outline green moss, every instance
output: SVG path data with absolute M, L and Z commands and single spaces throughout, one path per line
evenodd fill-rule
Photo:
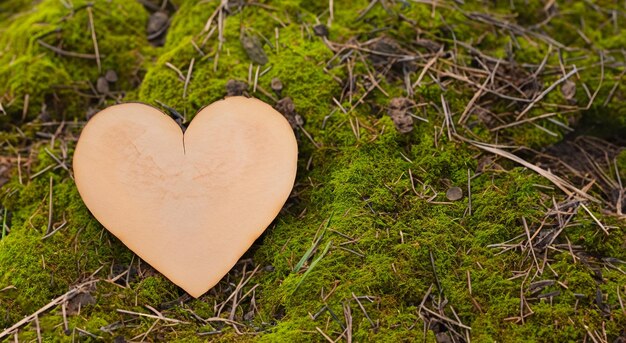
M 362 76 L 352 97 L 341 97 L 349 72 L 337 62 L 344 57 L 339 45 L 334 52 L 312 32 L 312 25 L 329 22 L 328 2 L 293 0 L 279 4 L 232 7 L 226 16 L 221 51 L 217 31 L 205 42 L 204 24 L 220 3 L 216 1 L 177 1 L 164 48 L 149 47 L 144 33 L 149 13 L 136 2 L 96 2 L 93 10 L 103 70 L 115 69 L 120 77 L 113 90 L 126 92 L 124 100 L 168 105 L 190 120 L 199 108 L 226 95 L 225 84 L 231 79 L 246 81 L 260 71 L 256 94 L 251 84 L 247 92 L 273 104 L 270 80 L 277 76 L 285 86 L 280 96 L 291 96 L 308 135 L 299 130 L 299 173 L 293 197 L 274 223 L 245 256 L 261 268 L 244 288 L 244 293 L 256 287 L 233 313 L 249 335 L 238 335 L 234 328 L 219 321 L 204 322 L 196 318 L 214 318 L 221 303 L 227 301 L 221 318 L 229 318 L 230 292 L 242 276 L 238 265 L 216 288 L 198 299 L 184 300 L 184 292 L 139 260 L 93 219 L 80 199 L 70 175 L 51 158 L 44 147 L 61 156 L 61 147 L 36 142 L 33 160 L 20 178 L 15 170 L 9 183 L 3 186 L 1 202 L 9 217 L 10 234 L 0 240 L 0 289 L 0 327 L 9 326 L 95 273 L 101 279 L 91 293 L 96 302 L 69 316 L 70 331 L 78 327 L 110 341 L 120 335 L 129 340 L 150 330 L 145 340 L 187 341 L 324 341 L 317 328 L 336 339 L 345 329 L 344 311 L 351 311 L 354 341 L 436 341 L 433 330 L 423 331 L 423 306 L 434 309 L 436 301 L 446 298 L 445 314 L 471 327 L 472 341 L 581 341 L 587 334 L 582 324 L 593 330 L 606 330 L 609 340 L 617 338 L 626 323 L 617 295 L 626 296 L 626 278 L 620 270 L 598 267 L 602 258 L 626 259 L 623 223 L 590 204 L 590 208 L 612 231 L 606 237 L 592 219 L 577 214 L 577 225 L 566 228 L 559 237 L 584 250 L 590 261 L 574 260 L 568 251 L 550 252 L 551 269 L 536 278 L 559 281 L 543 291 L 561 291 L 552 299 L 538 299 L 526 291 L 530 282 L 514 272 L 534 267 L 528 250 L 503 252 L 492 246 L 525 235 L 522 217 L 535 229 L 560 193 L 533 172 L 501 159 L 485 167 L 478 150 L 447 136 L 441 105 L 443 95 L 458 128 L 491 143 L 505 137 L 514 144 L 540 148 L 560 140 L 568 131 L 546 119 L 495 132 L 473 111 L 465 129 L 456 122 L 476 90 L 442 77 L 443 88 L 427 75 L 411 96 L 428 122 L 416 121 L 412 133 L 398 134 L 386 112 L 391 97 L 407 96 L 403 71 L 393 67 L 386 76 L 375 74 L 380 86 L 388 95 L 375 88 L 357 104 L 366 90 Z M 59 56 L 37 43 L 38 38 L 71 52 L 94 53 L 85 2 L 74 3 L 75 12 L 52 0 L 29 7 L 16 4 L 11 15 L 0 14 L 0 71 L 0 100 L 13 123 L 20 122 L 26 93 L 30 98 L 26 120 L 36 117 L 44 103 L 59 118 L 82 118 L 88 107 L 115 101 L 84 98 L 100 75 L 95 61 Z M 511 37 L 510 32 L 468 19 L 460 10 L 414 3 L 378 3 L 360 18 L 359 11 L 370 3 L 363 1 L 336 2 L 328 39 L 336 43 L 386 38 L 429 55 L 428 49 L 414 44 L 416 38 L 436 40 L 457 53 L 456 61 L 468 68 L 482 68 L 461 42 L 475 46 L 485 53 L 511 62 L 499 68 L 526 77 L 549 51 L 548 43 L 533 35 Z M 582 32 L 606 50 L 620 45 L 624 35 L 610 36 L 610 25 L 597 27 L 604 15 L 589 11 L 588 3 L 568 2 L 568 9 L 541 28 L 559 41 L 578 48 L 561 51 L 564 59 L 578 59 L 576 103 L 588 102 L 583 83 L 592 91 L 600 86 L 598 58 L 571 26 L 575 19 L 586 18 Z M 621 84 L 607 97 L 622 76 L 619 69 L 606 64 L 603 84 L 594 107 L 570 115 L 595 124 L 605 133 L 608 126 L 623 128 L 625 116 L 619 104 L 625 92 Z M 522 25 L 532 25 L 546 18 L 539 0 L 466 5 L 464 12 L 481 11 Z M 60 307 L 39 317 L 45 339 L 65 341 Z M 239 41 L 243 33 L 258 36 L 269 61 L 265 66 L 255 66 Z M 570 103 L 557 88 L 527 114 L 528 118 L 563 108 Z M 42 127 L 21 124 L 24 134 L 6 131 L 0 137 L 13 147 L 32 142 Z M 118 309 L 150 314 L 149 306 L 188 324 L 169 326 L 149 318 L 120 313 Z M 495 116 L 514 116 L 525 108 L 486 94 Z M 365 49 L 354 53 L 353 75 L 367 75 L 372 57 Z M 52 182 L 53 225 L 67 224 L 47 239 L 49 182 Z M 330 225 L 300 270 L 293 269 L 315 241 L 331 216 Z M 533 312 L 522 324 L 513 321 L 520 313 L 521 291 Z M 545 89 L 562 77 L 559 69 L 536 81 L 538 89 Z M 465 196 L 459 201 L 447 201 L 445 193 L 452 186 L 462 187 Z M 610 311 L 610 321 L 593 301 L 599 289 Z M 424 66 L 420 64 L 405 64 L 409 79 L 414 82 Z M 20 330 L 20 340 L 37 339 L 32 323 Z M 626 180 L 626 154 L 617 157 L 622 180 Z M 186 75 L 194 61 L 187 87 L 168 63 Z M 559 66 L 555 47 L 546 65 Z M 561 112 L 552 118 L 565 124 L 571 117 Z M 114 283 L 105 281 L 129 270 L 130 274 Z M 468 193 L 468 171 L 471 178 L 471 215 Z M 111 330 L 112 324 L 123 321 L 128 324 Z M 342 102 L 345 112 L 338 110 L 334 100 Z M 339 51 L 333 63 L 326 64 Z
M 94 94 L 94 87 L 98 78 L 110 69 L 115 70 L 119 79 L 112 87 L 110 98 L 120 95 L 120 91 L 134 87 L 141 77 L 144 60 L 151 51 L 147 42 L 145 30 L 148 14 L 139 3 L 125 1 L 97 2 L 91 7 L 101 62 L 100 71 L 95 58 L 87 59 L 60 55 L 41 45 L 40 41 L 71 53 L 95 55 L 94 44 L 89 27 L 88 4 L 83 1 L 73 2 L 74 11 L 67 9 L 61 1 L 42 1 L 9 23 L 0 35 L 0 43 L 4 48 L 0 55 L 0 100 L 14 123 L 21 120 L 28 95 L 28 109 L 25 115 L 26 119 L 36 118 L 45 103 L 48 113 L 57 118 L 84 118 L 88 107 L 97 102 L 98 98 L 105 99 L 104 95 Z

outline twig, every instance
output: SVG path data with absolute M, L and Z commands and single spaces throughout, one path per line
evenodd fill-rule
M 506 158 L 518 163 L 534 171 L 550 181 L 569 196 L 576 194 L 591 201 L 599 203 L 599 200 L 580 189 L 575 187 L 565 180 L 544 169 L 532 164 L 513 154 L 485 143 L 470 140 L 459 135 L 455 135 L 459 138 L 481 149 Z
M 53 213 L 53 177 L 54 176 L 50 175 L 49 180 L 49 197 L 48 208 L 49 206 L 48 213 L 48 221 L 46 235 L 48 235 L 51 231 L 52 227 Z
M 38 43 L 44 47 L 49 49 L 61 55 L 69 57 L 73 57 L 87 59 L 95 59 L 99 58 L 96 55 L 90 54 L 79 53 L 67 51 L 61 49 L 53 46 L 41 40 L 37 40 Z
M 190 80 L 192 73 L 195 60 L 195 58 L 192 58 L 188 69 L 187 75 L 185 79 L 184 87 L 183 92 L 183 99 L 185 99 L 187 94 L 187 90 Z
M 369 316 L 364 307 L 360 301 L 352 291 L 352 293 L 353 299 L 355 300 L 364 314 L 373 329 L 376 329 L 376 326 L 372 320 Z
M 522 220 L 526 235 L 528 240 L 529 248 L 532 254 L 533 258 L 534 261 L 537 268 L 540 273 L 542 272 L 542 268 L 539 265 L 534 251 L 534 247 L 532 243 L 532 238 L 531 238 L 529 230 L 525 217 L 522 217 Z
M 318 327 L 316 327 L 316 330 L 322 334 L 322 335 L 327 341 L 331 343 L 335 343 L 335 341 L 331 338 Z
M 417 80 L 413 83 L 411 88 L 414 88 L 418 86 L 428 71 L 443 53 L 443 48 L 441 48 L 426 64 L 419 75 Z
M 498 60 L 495 66 L 490 74 L 476 92 L 465 108 L 458 121 L 458 124 L 464 124 L 468 116 L 471 109 L 476 101 L 482 96 L 483 92 L 486 88 L 486 85 L 493 80 L 500 63 L 500 60 Z
M 90 29 L 94 47 L 97 65 L 98 67 L 98 72 L 101 73 L 102 71 L 101 62 L 99 52 L 94 22 L 92 10 L 92 6 L 88 6 L 87 9 L 89 19 Z
M 546 89 L 531 101 L 526 107 L 516 118 L 516 120 L 520 120 L 535 104 L 541 100 L 551 91 L 560 84 L 565 81 L 573 75 L 578 72 L 578 70 L 575 65 L 574 65 L 572 70 L 564 76 L 555 82 Z
M 438 318 L 443 320 L 460 327 L 469 330 L 472 328 L 468 326 L 454 320 L 448 317 L 443 316 L 431 310 L 424 306 L 420 308 L 435 316 Z
M 467 178 L 468 200 L 468 215 L 471 216 L 472 214 L 472 206 L 471 187 L 471 179 L 470 170 L 468 167 L 467 174 Z
M 580 205 L 592 218 L 600 227 L 604 232 L 607 235 L 609 235 L 609 231 L 608 230 L 595 216 L 587 207 L 585 204 L 581 203 L 580 204 Z
M 156 319 L 160 319 L 166 321 L 183 324 L 189 324 L 188 322 L 182 321 L 177 319 L 169 318 L 162 316 L 148 314 L 137 312 L 130 311 L 121 309 L 117 309 L 117 312 L 120 313 L 134 315 L 151 318 Z
M 52 308 L 72 298 L 77 294 L 81 292 L 84 288 L 93 284 L 100 280 L 91 280 L 83 283 L 79 285 L 62 295 L 56 298 L 30 315 L 24 318 L 5 330 L 0 333 L 0 340 L 7 337 L 22 326 L 34 320 L 39 314 L 43 313 Z
M 453 137 L 452 132 L 456 135 L 456 131 L 448 105 L 442 93 L 440 96 L 443 109 L 445 118 L 445 124 L 447 128 L 448 138 L 451 142 Z
M 166 62 L 165 65 L 176 72 L 178 76 L 181 81 L 186 81 L 186 79 L 182 72 L 181 73 L 180 69 L 179 69 L 169 62 Z
M 36 328 L 37 335 L 37 339 L 38 343 L 41 343 L 42 341 L 41 330 L 39 321 L 38 316 L 35 316 L 34 320 Z

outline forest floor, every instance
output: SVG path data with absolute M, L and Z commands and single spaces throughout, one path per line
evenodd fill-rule
M 626 191 L 626 105 L 626 13 L 621 1 L 599 0 L 562 1 L 516 0 L 507 1 L 397 0 L 309 1 L 150 1 L 17 0 L 0 2 L 0 341 L 265 341 L 269 342 L 352 341 L 503 342 L 536 341 L 626 342 Z M 295 129 L 300 149 L 298 177 L 292 194 L 276 220 L 217 286 L 198 299 L 192 298 L 138 258 L 90 216 L 73 183 L 71 160 L 76 141 L 88 118 L 107 105 L 136 100 L 158 107 L 185 126 L 200 108 L 223 97 L 239 94 L 261 98 L 285 115 Z

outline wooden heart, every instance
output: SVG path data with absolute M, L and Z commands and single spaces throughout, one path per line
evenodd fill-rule
M 282 115 L 260 100 L 241 97 L 231 97 L 211 104 L 200 111 L 184 133 L 172 119 L 153 107 L 138 103 L 130 103 L 112 106 L 98 113 L 85 126 L 77 144 L 73 159 L 75 182 L 83 201 L 97 220 L 141 258 L 194 297 L 200 296 L 216 284 L 226 274 L 279 213 L 293 187 L 297 166 L 297 143 L 290 125 Z

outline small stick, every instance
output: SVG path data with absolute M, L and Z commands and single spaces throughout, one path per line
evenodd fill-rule
M 100 339 L 102 339 L 102 337 L 98 336 L 83 329 L 77 327 L 74 329 L 80 333 L 87 335 L 93 338 Z
M 547 118 L 560 114 L 575 112 L 579 111 L 577 110 L 569 110 L 567 111 L 546 113 L 541 115 L 513 122 L 507 124 L 501 125 L 492 129 L 489 130 L 493 132 L 506 128 L 517 126 L 526 123 L 535 121 L 540 119 Z
M 202 57 L 206 55 L 205 54 L 202 50 L 192 38 L 191 43 L 194 48 Z
M 441 101 L 445 117 L 445 122 L 447 129 L 448 134 L 448 138 L 451 142 L 452 140 L 452 131 L 455 135 L 456 134 L 456 130 L 452 121 L 452 116 L 449 110 L 448 104 L 447 103 L 442 93 L 440 97 L 441 97 Z
M 329 0 L 329 13 L 328 26 L 330 27 L 332 24 L 333 19 L 334 21 L 334 2 L 333 0 Z
M 619 285 L 618 285 L 616 290 L 617 294 L 621 309 L 624 315 L 626 315 L 626 310 L 624 306 L 624 303 L 622 299 L 620 294 Z
M 142 336 L 140 342 L 143 342 L 146 338 L 149 333 L 153 330 L 156 325 L 160 320 L 161 319 L 156 319 L 152 325 L 150 327 L 145 333 L 141 334 L 133 339 L 133 340 L 140 336 Z
M 471 330 L 471 327 L 468 326 L 454 320 L 448 317 L 443 316 L 431 310 L 424 306 L 423 305 L 422 309 L 435 316 L 443 320 L 460 327 L 469 330 Z
M 609 235 L 609 231 L 608 230 L 595 216 L 587 207 L 587 206 L 582 203 L 580 203 L 581 206 L 592 218 L 600 227 L 604 232 L 607 235 Z
M 53 179 L 52 174 L 49 179 L 49 204 L 48 221 L 46 235 L 50 233 L 52 228 L 53 212 Z
M 181 81 L 185 81 L 186 80 L 184 75 L 183 74 L 180 70 L 172 64 L 168 62 L 166 62 L 165 65 L 176 72 L 178 76 Z
M 578 72 L 578 70 L 575 65 L 574 68 L 564 76 L 551 85 L 528 104 L 524 110 L 516 117 L 516 120 L 520 120 L 535 104 L 541 100 L 551 91 L 560 84 L 565 81 L 573 75 Z
M 470 169 L 468 168 L 467 172 L 468 180 L 467 184 L 468 192 L 468 211 L 470 217 L 472 214 L 472 209 L 471 190 L 471 182 Z
M 56 161 L 58 165 L 70 173 L 71 176 L 72 174 L 72 172 L 71 171 L 64 162 L 61 161 L 56 155 L 46 148 L 44 148 L 44 151 L 52 158 Z
M 528 240 L 529 247 L 531 251 L 535 264 L 536 265 L 538 270 L 541 272 L 542 270 L 539 265 L 534 251 L 534 248 L 527 223 L 525 217 L 522 217 L 523 224 Z
M 259 77 L 260 65 L 257 65 L 257 67 L 255 73 L 254 81 L 253 86 L 253 92 L 256 92 L 258 80 Z
M 195 60 L 195 58 L 192 58 L 190 64 L 185 80 L 183 92 L 183 99 L 185 99 L 186 98 L 188 85 L 189 84 L 192 73 Z
M 318 327 L 316 327 L 316 330 L 321 333 L 326 340 L 331 343 L 335 343 L 336 342 L 332 339 Z
M 121 309 L 117 309 L 117 312 L 120 313 L 134 315 L 151 318 L 155 319 L 159 319 L 170 322 L 184 324 L 188 324 L 188 322 L 183 321 L 171 318 L 167 318 L 167 317 L 148 314 L 137 312 L 129 311 Z
M 26 118 L 28 111 L 29 106 L 29 102 L 30 94 L 26 94 L 24 98 L 24 104 L 22 114 L 22 120 L 23 122 Z
M 21 166 L 21 154 L 18 153 L 17 156 L 17 164 L 18 174 L 18 178 L 20 185 L 23 185 L 22 177 Z
M 91 54 L 78 53 L 74 52 L 66 51 L 51 45 L 41 40 L 36 41 L 44 47 L 49 49 L 58 54 L 61 55 L 69 57 L 73 57 L 87 59 L 95 59 L 100 58 L 95 55 Z
M 34 320 L 36 328 L 37 336 L 37 341 L 40 343 L 42 342 L 41 330 L 38 318 L 38 316 L 35 316 Z
M 275 27 L 275 40 L 276 54 L 280 53 L 279 52 L 279 28 L 277 27 Z
M 567 181 L 557 176 L 546 170 L 528 162 L 517 156 L 507 151 L 500 149 L 493 145 L 488 144 L 467 139 L 459 135 L 455 134 L 456 137 L 473 145 L 478 148 L 492 153 L 516 162 L 537 173 L 550 181 L 569 196 L 571 196 L 575 193 L 582 197 L 594 202 L 598 203 L 601 201 L 579 189 L 572 185 Z
M 465 108 L 461 116 L 458 121 L 458 124 L 464 124 L 468 116 L 470 111 L 474 104 L 482 95 L 485 89 L 487 84 L 492 81 L 499 66 L 501 60 L 498 60 L 494 68 L 490 74 L 479 88 Z
M 93 7 L 89 6 L 88 5 L 87 10 L 89 18 L 90 28 L 92 38 L 94 46 L 95 53 L 98 70 L 101 74 L 102 70 L 100 57 L 95 28 L 93 17 L 92 8 Z
M 42 240 L 47 238 L 51 236 L 58 231 L 64 227 L 67 223 L 67 221 L 62 222 L 59 226 L 55 228 L 53 226 L 53 230 L 48 233 L 43 237 L 42 236 Z
M 416 81 L 412 85 L 412 89 L 418 86 L 421 82 L 425 75 L 432 66 L 438 59 L 442 54 L 443 52 L 443 48 L 442 48 L 428 61 L 422 70 Z
M 61 308 L 62 310 L 63 321 L 64 331 L 67 332 L 69 331 L 68 321 L 67 319 L 66 304 L 64 301 Z
M 364 307 L 360 301 L 352 291 L 352 295 L 355 300 L 359 306 L 372 327 L 374 329 L 376 328 L 375 324 L 369 316 Z
M 587 105 L 584 109 L 586 110 L 590 109 L 603 84 L 605 75 L 604 66 L 604 54 L 600 52 L 600 63 L 601 71 L 600 80 L 598 86 L 590 98 L 589 102 Z

